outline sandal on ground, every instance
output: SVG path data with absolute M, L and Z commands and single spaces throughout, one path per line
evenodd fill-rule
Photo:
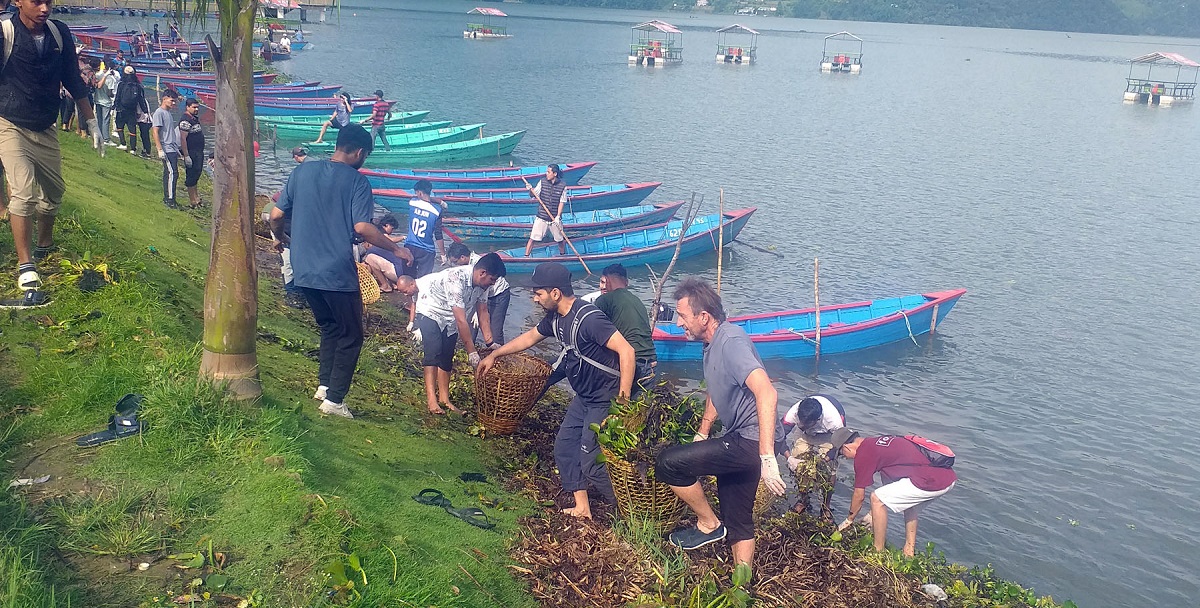
M 431 506 L 437 506 L 449 509 L 452 505 L 449 499 L 445 498 L 444 494 L 439 490 L 431 488 L 422 489 L 417 495 L 412 496 L 413 500 L 419 503 Z
M 124 395 L 116 404 L 115 410 L 119 415 L 129 416 L 134 414 L 139 408 L 144 396 L 140 394 L 131 394 Z
M 469 524 L 482 529 L 491 529 L 495 527 L 495 523 L 480 509 L 475 507 L 456 509 L 449 507 L 445 507 L 446 512 L 460 519 Z
M 108 429 L 77 438 L 76 442 L 79 447 L 92 447 L 142 433 L 145 424 L 137 418 L 136 414 L 126 415 L 117 414 L 110 417 Z
M 484 473 L 472 472 L 464 472 L 460 474 L 459 479 L 465 482 L 487 482 L 487 477 Z

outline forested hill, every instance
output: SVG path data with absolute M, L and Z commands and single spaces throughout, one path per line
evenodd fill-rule
M 1149 34 L 1200 37 L 1200 0 L 781 0 L 777 1 L 747 0 L 710 0 L 709 4 L 717 13 L 733 13 L 741 6 L 778 6 L 778 15 L 805 18 L 933 24 L 1128 34 Z M 523 0 L 531 3 L 652 10 L 695 6 L 695 0 Z

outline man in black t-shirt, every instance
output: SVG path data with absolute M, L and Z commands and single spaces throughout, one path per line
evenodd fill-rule
M 184 184 L 188 192 L 190 209 L 199 206 L 200 200 L 197 187 L 200 175 L 203 171 L 205 139 L 202 126 L 199 119 L 200 107 L 199 101 L 193 98 L 187 98 L 185 105 L 185 113 L 178 123 L 180 138 L 182 158 L 185 165 L 185 180 Z
M 624 400 L 630 395 L 634 375 L 635 353 L 633 348 L 598 308 L 574 297 L 570 272 L 559 263 L 542 263 L 536 268 L 528 286 L 534 290 L 533 300 L 548 313 L 538 325 L 492 353 L 479 364 L 476 373 L 483 376 L 499 357 L 526 350 L 548 337 L 554 337 L 565 349 L 558 365 L 564 370 L 576 395 L 569 405 L 555 440 L 554 453 L 564 490 L 573 494 L 576 506 L 563 510 L 567 514 L 584 518 L 592 517 L 586 488 L 589 484 L 608 499 L 613 501 L 613 490 L 603 464 L 596 462 L 597 436 L 588 426 L 604 421 L 613 398 Z

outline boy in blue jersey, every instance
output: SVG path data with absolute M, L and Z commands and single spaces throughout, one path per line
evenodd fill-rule
M 414 187 L 417 197 L 409 201 L 410 212 L 408 234 L 405 240 L 405 247 L 412 253 L 413 261 L 404 273 L 418 279 L 432 272 L 437 256 L 445 261 L 445 249 L 441 218 L 443 208 L 441 201 L 431 198 L 432 185 L 429 180 L 421 179 Z

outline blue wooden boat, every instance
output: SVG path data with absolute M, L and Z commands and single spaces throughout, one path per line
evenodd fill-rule
M 608 265 L 616 262 L 632 267 L 648 264 L 664 264 L 670 261 L 675 252 L 683 220 L 675 220 L 666 223 L 580 238 L 572 238 L 572 243 L 594 273 Z M 679 258 L 683 258 L 716 250 L 718 245 L 718 229 L 724 232 L 725 243 L 734 241 L 756 209 L 751 207 L 725 213 L 719 227 L 717 214 L 698 216 L 688 229 L 679 250 Z M 538 264 L 551 261 L 561 263 L 574 273 L 585 273 L 582 263 L 568 247 L 566 255 L 560 255 L 558 245 L 552 244 L 533 248 L 530 258 L 524 256 L 524 247 L 498 251 L 509 274 L 531 274 Z
M 306 100 L 276 101 L 265 101 L 259 97 L 255 102 L 254 110 L 256 115 L 267 116 L 319 116 L 323 115 L 328 116 L 332 114 L 336 104 L 333 100 L 329 99 L 328 103 L 301 103 Z M 369 113 L 375 99 L 371 98 L 370 100 L 361 99 L 351 100 L 352 114 L 362 114 Z M 322 101 L 318 99 L 309 101 Z
M 386 135 L 387 141 L 392 150 L 422 147 L 481 139 L 485 122 L 471 125 L 453 126 L 415 131 L 409 130 L 398 130 L 394 133 L 390 132 Z M 319 143 L 308 142 L 304 145 L 310 153 L 330 154 L 335 150 L 336 141 L 331 138 Z M 381 145 L 377 145 L 379 150 L 384 151 Z
M 598 234 L 661 223 L 670 220 L 684 203 L 680 201 L 665 204 L 628 207 L 614 209 L 562 214 L 562 220 L 566 233 L 572 237 Z M 442 220 L 445 232 L 454 240 L 468 240 L 473 242 L 525 240 L 529 235 L 535 216 L 448 217 Z
M 518 131 L 471 140 L 417 147 L 388 150 L 375 149 L 365 162 L 372 167 L 435 165 L 497 157 L 511 154 L 524 136 L 525 131 Z
M 367 176 L 373 188 L 384 189 L 404 189 L 411 190 L 420 179 L 429 179 L 435 189 L 477 189 L 518 188 L 523 187 L 523 178 L 534 184 L 546 174 L 548 166 L 530 166 L 459 170 L 391 169 L 361 170 Z M 577 185 L 584 175 L 597 164 L 595 161 L 560 165 L 560 177 L 569 185 Z
M 830 306 L 820 307 L 821 341 L 821 354 L 826 355 L 850 352 L 899 341 L 915 336 L 933 332 L 966 290 L 951 290 Z M 799 359 L 815 357 L 815 308 L 733 317 L 729 321 L 743 328 L 751 339 L 762 359 Z M 686 340 L 683 329 L 673 324 L 658 324 L 652 332 L 658 361 L 702 360 L 702 342 Z
M 276 96 L 280 92 L 285 94 L 303 90 L 324 90 L 319 81 L 304 81 L 284 84 L 260 85 L 254 85 L 255 96 Z M 158 84 L 163 87 L 170 86 L 183 95 L 190 97 L 195 97 L 200 93 L 216 94 L 215 82 L 198 83 L 190 81 L 177 81 L 168 76 L 158 79 Z M 328 85 L 329 89 L 322 95 L 314 95 L 311 97 L 329 96 L 341 90 L 341 85 Z
M 446 202 L 449 214 L 480 216 L 536 215 L 540 205 L 525 189 L 508 188 L 491 190 L 435 190 L 432 195 Z M 638 205 L 659 186 L 660 182 L 567 187 L 568 201 L 563 213 L 575 213 L 632 206 Z M 376 202 L 386 208 L 399 210 L 407 214 L 408 202 L 413 196 L 411 191 L 392 189 L 378 189 L 373 191 Z M 379 152 L 375 152 L 368 157 L 368 161 Z

